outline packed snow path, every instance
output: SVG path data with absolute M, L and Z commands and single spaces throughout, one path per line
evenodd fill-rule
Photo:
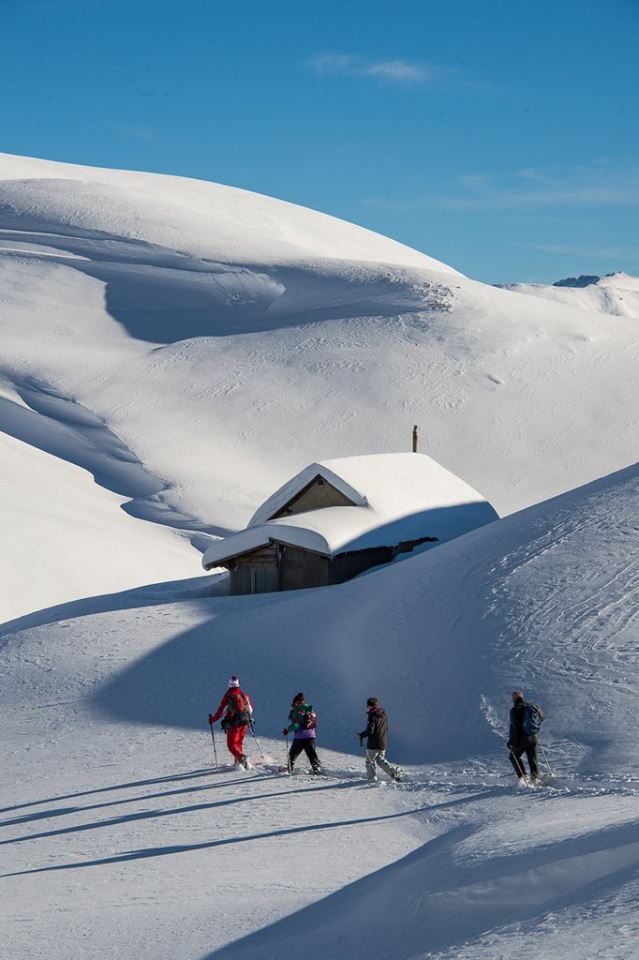
M 529 934 L 550 945 L 571 937 L 571 907 L 590 910 L 592 935 L 601 943 L 617 913 L 626 926 L 615 957 L 629 957 L 633 933 L 622 905 L 635 892 L 639 857 L 639 784 L 561 782 L 557 787 L 520 792 L 504 769 L 500 772 L 436 768 L 413 770 L 404 785 L 370 786 L 361 779 L 361 765 L 326 753 L 324 758 L 342 766 L 334 778 L 286 777 L 258 767 L 249 773 L 192 766 L 206 757 L 208 736 L 170 738 L 159 729 L 123 742 L 120 756 L 85 744 L 87 753 L 81 775 L 71 755 L 68 767 L 25 784 L 0 811 L 4 917 L 3 957 L 37 960 L 68 957 L 89 960 L 105 957 L 285 960 L 304 936 L 305 955 L 316 960 L 327 957 L 516 957 Z M 176 746 L 183 764 L 163 763 L 158 739 L 169 757 Z M 64 783 L 73 782 L 73 792 L 61 793 Z
M 257 597 L 209 597 L 202 581 L 146 588 L 41 612 L 6 628 L 3 644 L 2 864 L 3 946 L 11 960 L 97 960 L 106 956 L 140 960 L 288 960 L 304 935 L 304 956 L 409 960 L 545 957 L 634 960 L 639 884 L 639 782 L 635 768 L 639 595 L 636 525 L 639 469 L 635 467 L 467 535 L 435 550 L 336 588 Z M 319 712 L 320 756 L 336 779 L 286 778 L 259 767 L 249 774 L 211 771 L 212 745 L 205 718 L 235 668 L 255 701 L 262 748 L 277 764 L 284 760 L 282 729 L 292 694 L 302 685 Z M 524 682 L 549 715 L 543 737 L 557 780 L 550 786 L 523 791 L 515 785 L 504 743 L 510 689 Z M 355 731 L 362 729 L 365 696 L 382 691 L 391 719 L 390 759 L 429 759 L 409 768 L 407 782 L 383 787 L 364 784 Z M 247 742 L 254 761 L 261 758 L 252 740 Z
M 37 797 L 32 786 L 2 811 L 3 862 L 13 876 L 2 877 L 5 920 L 11 919 L 4 940 L 5 955 L 16 958 L 133 956 L 147 958 L 197 957 L 294 911 L 408 852 L 416 842 L 403 826 L 413 804 L 399 805 L 390 794 L 370 795 L 360 779 L 321 780 L 256 771 L 245 774 L 191 766 L 208 760 L 207 736 L 176 743 L 183 763 L 177 768 L 165 737 L 167 763 L 147 761 L 148 745 L 130 743 L 122 758 L 90 754 L 92 769 L 79 779 L 75 772 L 56 781 L 60 788 L 71 779 L 75 788 L 72 793 L 44 795 L 53 785 L 50 777 Z
M 414 421 L 420 423 L 428 452 L 485 494 L 503 514 L 619 468 L 636 458 L 638 407 L 636 281 L 617 275 L 586 294 L 495 290 L 415 251 L 319 214 L 214 184 L 0 157 L 0 442 L 6 488 L 0 500 L 4 581 L 2 644 L 0 832 L 3 960 L 288 960 L 302 948 L 307 960 L 497 959 L 636 960 L 639 859 L 636 763 L 639 472 L 636 466 L 339 588 L 278 596 L 215 598 L 204 580 L 170 583 L 200 571 L 192 541 L 243 525 L 263 497 L 312 459 L 405 448 Z M 319 710 L 321 759 L 341 777 L 318 781 L 212 771 L 207 717 L 230 672 L 239 672 L 258 706 L 258 736 L 277 764 L 283 759 L 282 729 L 292 694 L 302 686 Z M 550 788 L 518 791 L 503 745 L 510 690 L 521 685 L 547 709 L 544 737 L 558 782 Z M 376 788 L 362 783 L 355 731 L 362 728 L 364 701 L 380 694 L 391 716 L 391 758 L 414 765 L 406 784 Z

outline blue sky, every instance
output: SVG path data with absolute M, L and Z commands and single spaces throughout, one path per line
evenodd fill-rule
M 395 0 L 394 4 L 369 0 L 83 0 L 0 0 L 1 151 L 98 165 L 158 171 L 216 180 L 297 202 L 367 226 L 427 252 L 480 279 L 550 281 L 573 273 L 600 273 L 623 269 L 639 275 L 639 117 L 638 88 L 639 0 L 538 0 L 534 5 L 517 0 Z

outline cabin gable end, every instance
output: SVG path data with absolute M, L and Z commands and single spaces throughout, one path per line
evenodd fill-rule
M 274 520 L 279 518 L 324 508 L 339 506 L 357 506 L 354 502 L 339 490 L 333 484 L 320 474 L 317 474 L 309 483 L 292 497 L 276 512 L 267 519 Z

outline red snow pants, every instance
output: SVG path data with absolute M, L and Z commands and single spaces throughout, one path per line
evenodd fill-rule
M 243 757 L 243 741 L 248 728 L 247 724 L 237 727 L 230 727 L 227 731 L 227 746 L 229 751 L 237 762 Z

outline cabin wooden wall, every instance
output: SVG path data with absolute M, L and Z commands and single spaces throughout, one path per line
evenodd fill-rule
M 229 568 L 230 572 L 230 595 L 239 595 L 268 592 L 274 592 L 280 589 L 279 579 L 278 550 L 276 546 L 271 545 L 256 550 L 251 553 L 238 557 Z
M 294 497 L 270 519 L 287 516 L 312 510 L 335 506 L 354 506 L 353 502 L 322 477 L 316 477 L 310 484 Z
M 330 584 L 329 573 L 329 566 L 330 562 L 328 558 L 305 550 L 287 545 L 282 548 L 280 564 L 280 590 L 301 589 L 319 586 L 324 586 Z
M 331 561 L 329 584 L 336 584 L 342 583 L 375 566 L 390 562 L 395 554 L 392 547 L 380 547 L 346 553 L 338 556 Z
M 398 553 L 410 550 L 415 545 L 431 538 L 423 538 L 415 541 L 408 541 L 397 546 L 374 548 L 346 553 L 332 559 L 294 546 L 273 544 L 237 558 L 230 567 L 230 593 L 235 595 L 303 589 L 342 583 L 375 566 L 391 562 Z

